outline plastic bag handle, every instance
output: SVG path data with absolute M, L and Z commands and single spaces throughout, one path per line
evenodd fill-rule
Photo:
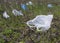
M 32 22 L 32 20 L 28 21 L 26 24 L 30 27 L 36 27 L 31 25 L 30 26 L 29 22 Z

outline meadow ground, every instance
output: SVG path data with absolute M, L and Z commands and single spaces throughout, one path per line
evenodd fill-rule
M 0 4 L 0 43 L 60 43 L 60 5 L 53 4 L 53 7 L 52 8 L 48 8 L 47 5 L 48 4 L 44 4 L 42 3 L 41 5 L 35 4 L 31 6 L 29 4 L 28 9 L 29 10 L 25 11 L 20 8 L 20 6 L 14 3 L 11 4 L 13 5 L 7 4 Z M 50 13 L 54 15 L 54 18 L 53 19 L 51 28 L 49 30 L 45 32 L 39 32 L 35 30 L 31 30 L 26 24 L 27 21 L 32 19 L 38 15 L 42 15 L 40 14 L 44 15 L 48 15 L 46 14 Z M 14 16 L 11 11 L 13 10 L 11 9 L 15 9 L 22 10 L 23 14 L 25 15 L 22 16 Z M 7 19 L 3 18 L 2 13 L 4 11 L 6 10 L 10 16 L 11 17 Z

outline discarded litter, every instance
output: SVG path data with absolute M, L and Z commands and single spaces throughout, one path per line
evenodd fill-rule
M 37 29 L 37 31 L 44 31 L 48 30 L 51 26 L 52 18 L 53 20 L 53 15 L 37 15 L 39 16 L 35 16 L 37 17 L 32 20 L 27 21 L 27 25 L 30 27 L 36 27 Z
M 27 10 L 27 8 L 26 4 L 21 4 L 21 8 L 24 10 Z
M 4 19 L 5 18 L 9 18 L 10 17 L 7 13 L 6 10 L 3 14 Z
M 22 11 L 18 11 L 15 9 L 11 12 L 16 16 L 23 15 Z
M 48 4 L 48 6 L 47 4 L 48 8 L 54 7 L 51 5 L 53 4 Z
M 27 4 L 26 2 L 26 5 L 33 5 L 33 4 L 30 0 Z

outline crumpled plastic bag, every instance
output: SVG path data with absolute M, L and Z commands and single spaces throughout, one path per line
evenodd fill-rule
M 48 4 L 47 6 L 48 8 L 52 8 L 54 6 L 52 4 Z
M 16 16 L 22 15 L 23 17 L 23 13 L 20 11 L 18 11 L 15 9 L 11 12 Z
M 21 4 L 21 7 L 23 10 L 27 10 L 28 9 L 26 5 L 27 4 Z
M 3 14 L 4 19 L 5 18 L 9 18 L 10 17 L 7 13 L 6 10 Z
M 26 5 L 33 5 L 33 4 L 30 0 L 27 4 L 26 2 Z
M 26 25 L 27 24 L 30 28 L 32 27 L 36 27 L 37 29 L 37 31 L 43 31 L 47 30 L 51 27 L 51 23 L 53 18 L 53 15 L 40 15 L 36 16 L 34 19 L 27 21 Z

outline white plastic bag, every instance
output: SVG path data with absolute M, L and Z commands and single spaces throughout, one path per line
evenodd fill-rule
M 30 27 L 36 27 L 37 29 L 37 31 L 43 31 L 47 30 L 51 27 L 51 23 L 53 18 L 53 15 L 37 15 L 39 16 L 35 16 L 37 17 L 32 20 L 27 21 L 27 25 Z
M 10 17 L 7 13 L 6 10 L 3 14 L 4 19 L 5 18 L 9 18 Z
M 26 2 L 26 5 L 33 5 L 33 4 L 30 0 L 27 4 Z
M 50 8 L 54 6 L 52 4 L 48 4 L 47 7 Z
M 23 15 L 24 14 L 20 11 L 17 11 L 15 8 L 12 12 L 15 16 Z

